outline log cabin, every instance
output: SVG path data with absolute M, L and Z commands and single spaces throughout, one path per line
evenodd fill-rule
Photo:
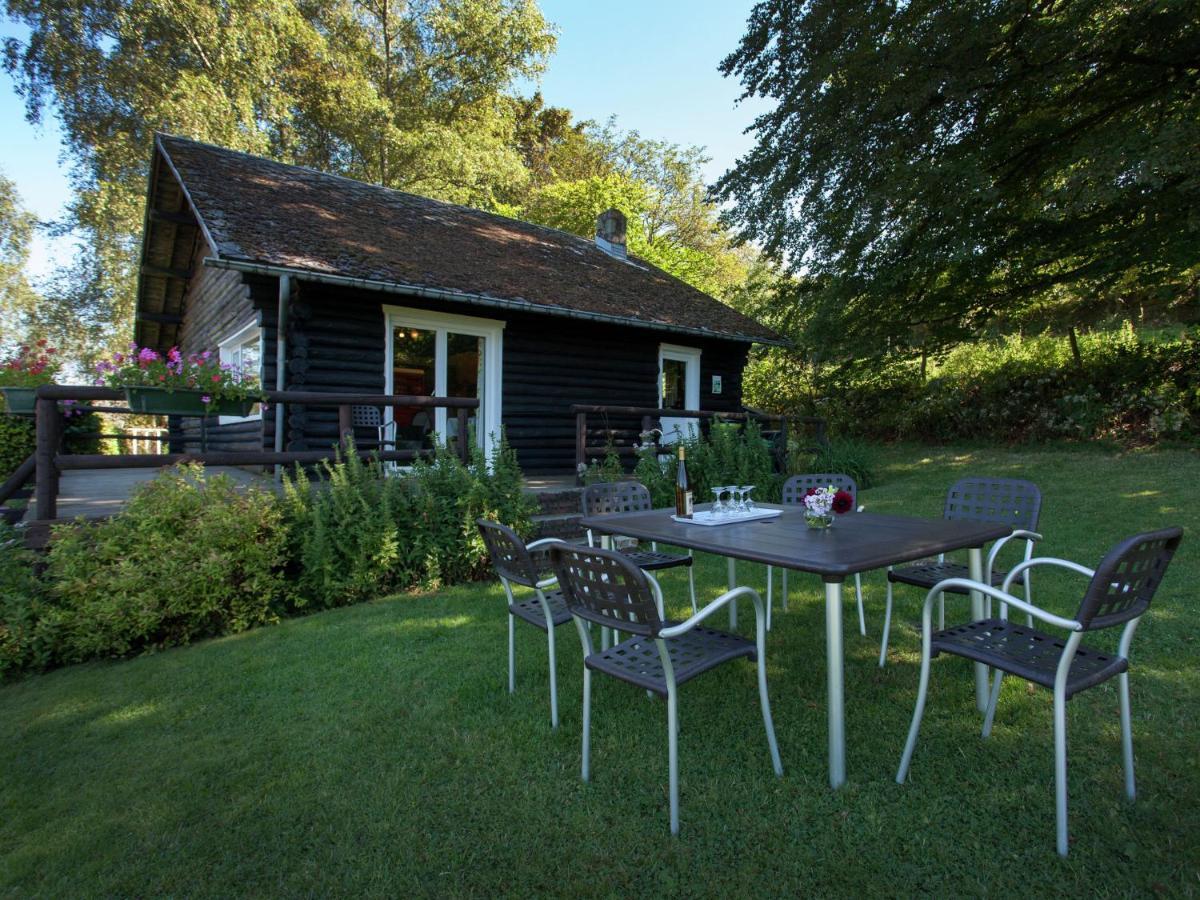
M 773 331 L 626 251 L 624 217 L 613 209 L 600 216 L 595 240 L 497 215 L 160 133 L 155 138 L 140 264 L 134 340 L 162 352 L 175 345 L 186 353 L 213 350 L 244 371 L 257 372 L 266 387 L 284 390 L 478 397 L 472 432 L 489 449 L 502 429 L 528 475 L 573 473 L 576 467 L 574 403 L 662 408 L 667 433 L 692 422 L 670 418 L 670 410 L 742 411 L 742 372 L 752 345 L 783 343 Z M 339 436 L 336 410 L 297 407 L 239 418 L 223 417 L 206 430 L 212 450 L 305 450 L 329 447 Z M 385 440 L 401 449 L 456 439 L 445 411 L 395 407 L 381 410 Z M 172 420 L 173 444 L 193 449 L 198 423 Z M 604 421 L 611 431 L 637 435 L 639 422 Z

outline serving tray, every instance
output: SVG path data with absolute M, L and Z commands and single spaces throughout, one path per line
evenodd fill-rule
M 692 519 L 685 519 L 673 514 L 670 516 L 673 520 L 682 524 L 691 524 L 709 527 L 736 524 L 753 521 L 775 518 L 782 514 L 782 510 L 776 509 L 757 509 L 751 512 L 723 516 L 714 519 L 710 511 L 706 510 L 695 512 Z

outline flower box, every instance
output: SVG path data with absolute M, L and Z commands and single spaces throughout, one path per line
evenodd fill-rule
M 206 416 L 219 415 L 243 417 L 248 416 L 257 401 L 253 399 L 236 400 L 217 398 L 206 404 L 202 401 L 206 395 L 203 391 L 187 390 L 170 390 L 152 387 L 125 387 L 125 394 L 130 409 L 136 412 L 160 415 Z
M 11 414 L 33 415 L 36 409 L 36 387 L 2 387 L 0 391 L 4 397 L 6 411 Z

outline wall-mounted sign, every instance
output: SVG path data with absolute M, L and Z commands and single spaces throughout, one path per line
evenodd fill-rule
M 712 377 L 712 394 L 721 394 L 723 386 L 722 383 L 722 376 L 714 374 Z

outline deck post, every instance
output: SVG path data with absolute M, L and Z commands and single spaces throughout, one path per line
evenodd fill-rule
M 779 471 L 784 474 L 788 474 L 788 466 L 790 457 L 789 438 L 789 421 L 786 415 L 780 416 L 780 444 Z
M 340 404 L 338 407 L 338 422 L 339 442 L 342 449 L 347 451 L 353 440 L 353 423 L 352 406 L 349 404 Z
M 55 400 L 38 396 L 36 403 L 35 497 L 37 518 L 45 520 L 57 518 L 57 498 L 59 487 L 59 474 L 55 461 L 62 435 L 62 420 Z
M 586 453 L 587 427 L 587 412 L 577 412 L 576 417 L 575 437 L 576 445 L 576 461 L 577 483 L 583 484 L 582 471 L 587 466 Z
M 467 408 L 463 407 L 459 407 L 456 411 L 456 426 L 459 456 L 464 465 L 468 464 L 470 460 L 468 425 L 469 412 Z

